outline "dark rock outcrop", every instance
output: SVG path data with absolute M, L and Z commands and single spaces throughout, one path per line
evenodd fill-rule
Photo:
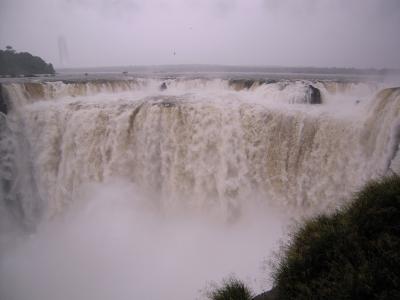
M 234 90 L 239 91 L 244 90 L 248 90 L 255 87 L 260 86 L 264 84 L 270 84 L 277 83 L 278 81 L 274 79 L 256 79 L 258 80 L 252 79 L 230 79 L 229 82 L 229 86 L 233 88 Z
M 312 104 L 322 104 L 322 102 L 321 93 L 319 89 L 314 87 L 315 86 L 309 85 L 310 92 L 309 103 Z
M 229 86 L 234 87 L 232 88 L 238 91 L 245 89 L 250 89 L 253 85 L 255 82 L 255 80 L 247 79 L 233 79 L 229 80 Z
M 7 104 L 5 100 L 5 98 L 3 94 L 3 88 L 1 83 L 0 86 L 0 112 L 6 114 L 8 113 L 8 109 Z
M 167 86 L 165 82 L 163 82 L 160 87 L 161 92 L 162 91 L 167 89 Z

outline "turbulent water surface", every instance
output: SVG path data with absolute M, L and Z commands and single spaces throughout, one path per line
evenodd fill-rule
M 0 114 L 0 226 L 0 297 L 6 299 L 54 300 L 61 299 L 201 299 L 210 282 L 234 274 L 243 279 L 257 292 L 270 287 L 268 262 L 290 219 L 330 211 L 338 207 L 366 181 L 399 170 L 400 110 L 400 89 L 377 82 L 330 80 L 192 78 L 183 76 L 159 78 L 125 76 L 121 78 L 51 81 L 40 80 L 2 83 L 2 102 L 8 108 Z

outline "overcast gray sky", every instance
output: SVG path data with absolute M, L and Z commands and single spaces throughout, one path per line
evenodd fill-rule
M 0 48 L 11 45 L 18 51 L 28 51 L 60 66 L 59 39 L 65 42 L 68 54 L 67 67 L 98 66 L 176 64 L 280 65 L 285 66 L 387 67 L 400 69 L 400 0 L 0 0 Z

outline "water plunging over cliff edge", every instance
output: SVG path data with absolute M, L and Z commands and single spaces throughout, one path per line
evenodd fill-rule
M 280 81 L 276 82 L 212 80 L 201 79 L 191 80 L 166 80 L 167 90 L 160 91 L 161 81 L 148 79 L 123 81 L 59 82 L 11 84 L 3 85 L 8 98 L 10 111 L 7 118 L 18 127 L 18 133 L 24 136 L 33 175 L 33 180 L 40 198 L 50 215 L 58 213 L 73 200 L 81 185 L 86 182 L 101 182 L 118 177 L 133 183 L 145 190 L 162 195 L 164 206 L 192 206 L 203 209 L 212 204 L 234 214 L 249 195 L 260 195 L 268 201 L 291 207 L 320 208 L 335 206 L 335 201 L 347 196 L 368 179 L 386 174 L 397 152 L 400 102 L 399 89 L 387 89 L 379 91 L 375 85 L 330 82 Z M 323 104 L 309 105 L 309 85 L 321 90 Z M 14 150 L 1 149 L 9 153 Z
M 283 209 L 298 215 L 310 214 L 335 208 L 361 185 L 369 179 L 400 170 L 400 156 L 398 151 L 400 138 L 400 88 L 382 88 L 379 84 L 326 81 L 286 80 L 161 79 L 110 80 L 8 83 L 1 85 L 2 101 L 7 109 L 0 115 L 0 214 L 7 214 L 32 230 L 41 222 L 54 219 L 86 199 L 87 190 L 95 190 L 96 198 L 121 198 L 104 186 L 115 184 L 122 191 L 124 202 L 139 197 L 163 214 L 192 212 L 196 214 L 215 215 L 234 224 L 246 214 L 245 209 L 254 204 Z M 170 224 L 156 230 L 159 221 L 149 222 L 141 223 L 164 245 L 169 245 L 160 232 L 174 232 L 175 225 Z M 78 235 L 90 240 L 95 232 L 109 230 L 91 223 L 85 223 L 84 229 L 77 229 Z M 57 234 L 55 241 L 45 246 L 70 245 L 71 241 L 59 241 L 60 236 L 70 237 L 71 231 L 61 226 L 63 234 Z M 109 206 L 99 214 L 108 220 L 115 212 Z M 79 224 L 81 219 L 98 220 L 93 216 L 80 213 L 74 220 Z M 118 222 L 115 232 L 117 242 L 121 234 L 127 234 Z M 267 224 L 262 231 L 247 243 L 255 247 Z M 236 228 L 243 240 L 252 235 L 251 231 L 242 231 Z M 134 254 L 140 259 L 148 249 Z M 201 236 L 211 231 L 194 230 Z M 143 215 L 136 213 L 134 219 L 141 220 Z M 192 230 L 200 228 L 190 222 Z M 221 232 L 215 240 L 227 235 Z M 262 259 L 253 253 L 255 261 Z M 127 255 L 124 247 L 121 255 Z M 193 253 L 188 250 L 180 254 Z M 194 261 L 198 258 L 189 256 Z

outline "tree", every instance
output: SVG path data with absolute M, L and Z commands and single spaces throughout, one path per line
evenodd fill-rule
M 37 56 L 34 56 L 27 52 L 23 52 L 17 53 L 11 46 L 7 46 L 5 50 L 0 50 L 0 75 L 8 75 L 15 76 L 23 74 L 25 75 L 38 74 L 54 74 L 55 72 L 53 67 L 51 63 L 46 63 L 43 59 Z

